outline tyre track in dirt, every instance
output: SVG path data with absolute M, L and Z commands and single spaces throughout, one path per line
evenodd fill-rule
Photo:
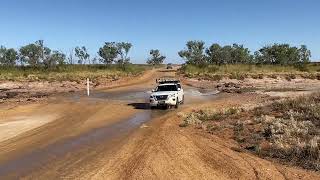
M 237 147 L 234 141 L 220 138 L 192 127 L 180 128 L 181 117 L 177 114 L 190 112 L 194 108 L 209 107 L 217 109 L 249 103 L 256 103 L 258 98 L 254 94 L 238 95 L 220 95 L 213 99 L 207 96 L 201 98 L 193 97 L 184 105 L 177 110 L 159 111 L 151 111 L 147 109 L 135 109 L 128 105 L 126 101 L 93 101 L 89 99 L 84 105 L 81 99 L 79 102 L 67 102 L 68 106 L 62 106 L 64 116 L 32 131 L 27 132 L 7 141 L 0 143 L 0 162 L 10 162 L 14 157 L 18 157 L 43 147 L 47 147 L 56 142 L 63 142 L 71 137 L 71 141 L 87 137 L 100 129 L 116 127 L 114 125 L 139 112 L 146 113 L 151 113 L 150 119 L 142 127 L 139 123 L 129 131 L 119 132 L 121 136 L 109 138 L 104 134 L 95 141 L 89 143 L 57 156 L 49 156 L 49 160 L 44 163 L 39 167 L 14 171 L 0 179 L 14 179 L 18 178 L 29 179 L 319 179 L 320 175 L 318 173 L 281 165 L 258 157 L 247 152 L 235 152 L 232 147 Z M 118 90 L 126 92 L 149 89 L 154 83 L 152 79 L 145 84 L 138 84 L 107 90 L 114 99 L 118 97 L 118 93 L 112 94 Z M 105 112 L 106 108 L 113 109 L 114 114 L 106 119 Z M 164 75 L 174 75 L 174 72 L 159 72 L 153 78 Z M 107 97 L 103 93 L 95 98 Z M 185 89 L 194 90 L 190 86 Z M 92 105 L 87 108 L 86 103 Z M 144 103 L 138 98 L 139 102 Z
M 175 112 L 167 115 L 150 123 L 150 128 L 141 130 L 133 135 L 124 144 L 119 151 L 107 160 L 103 162 L 99 169 L 83 177 L 83 179 L 102 179 L 106 178 L 111 179 L 298 179 L 316 179 L 320 177 L 317 173 L 284 166 L 279 164 L 268 161 L 244 152 L 237 152 L 233 150 L 234 144 L 210 134 L 201 132 L 199 130 L 191 128 L 178 128 L 179 120 Z M 226 98 L 215 102 L 217 107 L 222 104 L 226 102 Z M 277 169 L 280 167 L 285 171 L 291 175 L 287 177 Z M 239 99 L 237 103 L 245 101 L 244 99 Z

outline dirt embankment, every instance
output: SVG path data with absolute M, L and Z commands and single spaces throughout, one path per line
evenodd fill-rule
M 225 78 L 226 79 L 216 80 L 217 81 L 212 80 L 192 79 L 181 77 L 182 81 L 186 84 L 191 86 L 203 88 L 214 88 L 221 92 L 230 93 L 237 93 L 254 92 L 260 94 L 266 94 L 271 96 L 290 97 L 295 97 L 312 93 L 317 92 L 320 88 L 320 81 L 316 79 L 307 79 L 296 77 L 298 78 L 288 80 L 288 79 L 281 77 L 270 78 L 266 77 L 261 79 L 246 78 L 242 80 Z
M 60 82 L 56 81 L 51 82 L 47 81 L 6 81 L 0 82 L 0 104 L 5 103 L 33 102 L 44 100 L 48 97 L 56 94 L 69 92 L 84 91 L 86 88 L 86 80 L 79 81 L 64 81 Z M 156 70 L 148 70 L 141 75 L 130 77 L 126 77 L 114 79 L 108 79 L 102 78 L 90 80 L 90 85 L 91 89 L 105 89 L 118 87 L 132 85 L 141 82 L 149 80 L 155 74 Z

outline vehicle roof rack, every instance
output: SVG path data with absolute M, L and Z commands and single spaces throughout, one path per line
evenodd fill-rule
M 162 84 L 169 83 L 176 83 L 174 84 L 180 83 L 180 80 L 176 79 L 162 78 L 158 79 L 156 79 L 156 83 Z

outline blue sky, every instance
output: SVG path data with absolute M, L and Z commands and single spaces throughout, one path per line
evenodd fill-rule
M 243 44 L 253 52 L 264 45 L 274 43 L 289 43 L 293 45 L 306 44 L 312 52 L 312 59 L 320 60 L 320 1 L 316 0 L 227 0 L 146 0 L 67 0 L 0 0 L 0 45 L 17 48 L 40 39 L 45 40 L 45 44 L 52 49 L 60 50 L 66 53 L 76 46 L 85 45 L 89 50 L 91 56 L 95 56 L 99 48 L 107 41 L 125 41 L 130 42 L 134 45 L 130 55 L 133 63 L 144 63 L 148 55 L 148 51 L 155 48 L 160 49 L 161 52 L 167 56 L 167 62 L 183 62 L 176 53 L 184 48 L 187 40 L 204 40 L 208 46 L 215 41 L 223 45 L 235 43 Z

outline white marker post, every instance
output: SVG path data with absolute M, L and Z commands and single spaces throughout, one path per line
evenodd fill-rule
M 87 96 L 91 95 L 90 94 L 90 88 L 89 90 L 90 86 L 89 78 L 87 78 Z

